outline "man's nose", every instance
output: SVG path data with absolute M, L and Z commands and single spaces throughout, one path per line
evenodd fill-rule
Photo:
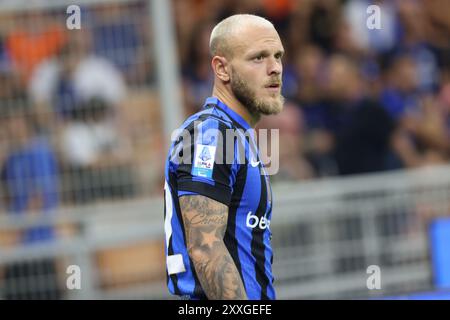
M 270 60 L 269 58 L 268 70 L 268 74 L 271 75 L 278 75 L 282 73 L 282 64 L 280 60 L 273 57 Z

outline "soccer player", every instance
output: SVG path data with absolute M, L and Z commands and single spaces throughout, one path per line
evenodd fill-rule
M 284 51 L 280 38 L 272 23 L 259 16 L 241 14 L 228 17 L 216 25 L 212 31 L 210 39 L 211 65 L 215 76 L 212 96 L 207 98 L 202 110 L 188 118 L 182 125 L 173 139 L 165 169 L 165 224 L 167 285 L 171 293 L 189 299 L 275 299 L 272 269 L 273 256 L 272 252 L 270 224 L 272 213 L 272 195 L 268 176 L 258 153 L 255 136 L 252 130 L 262 115 L 278 114 L 282 109 L 284 100 L 281 94 L 282 58 Z

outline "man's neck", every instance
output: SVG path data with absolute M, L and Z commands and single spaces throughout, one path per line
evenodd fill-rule
M 214 86 L 213 90 L 212 95 L 217 98 L 231 109 L 241 116 L 253 129 L 260 118 L 260 115 L 255 115 L 250 113 L 247 108 L 240 103 L 237 99 L 226 91 L 218 87 Z

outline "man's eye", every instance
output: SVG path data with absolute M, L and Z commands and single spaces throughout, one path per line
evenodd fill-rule
M 253 59 L 256 61 L 262 61 L 264 57 L 261 55 L 256 57 Z

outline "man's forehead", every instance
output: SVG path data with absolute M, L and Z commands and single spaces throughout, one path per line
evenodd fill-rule
M 273 48 L 277 50 L 284 50 L 279 36 L 277 32 L 274 27 L 258 26 L 246 26 L 232 35 L 229 40 L 233 51 L 236 53 L 240 53 L 245 54 L 246 52 L 268 48 Z

